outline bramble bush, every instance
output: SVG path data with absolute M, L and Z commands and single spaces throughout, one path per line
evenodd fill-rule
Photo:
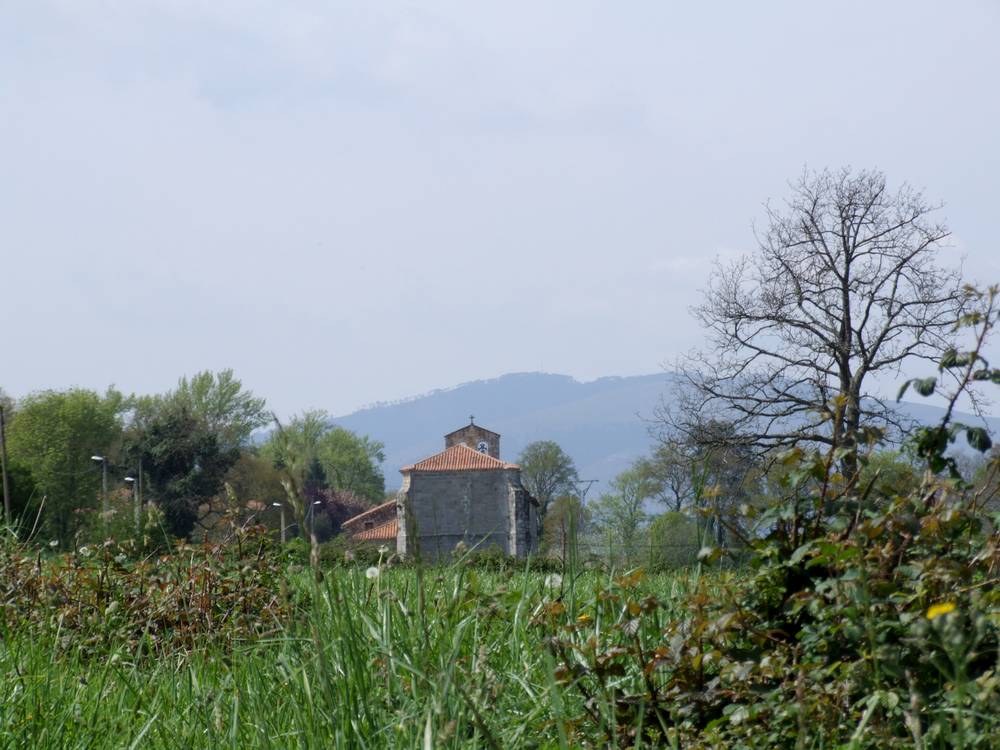
M 272 541 L 263 525 L 247 528 L 235 527 L 227 543 L 179 544 L 168 554 L 145 554 L 132 540 L 121 544 L 111 541 L 84 545 L 70 554 L 43 560 L 42 551 L 32 552 L 10 536 L 0 546 L 0 632 L 7 634 L 28 629 L 37 637 L 54 634 L 68 647 L 99 655 L 113 644 L 126 644 L 133 654 L 151 656 L 216 646 L 228 649 L 246 640 L 256 639 L 282 631 L 294 609 L 283 583 L 284 567 L 271 549 Z

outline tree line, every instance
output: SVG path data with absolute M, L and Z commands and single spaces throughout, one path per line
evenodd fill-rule
M 231 519 L 279 524 L 281 507 L 290 501 L 282 480 L 297 479 L 310 504 L 309 522 L 321 534 L 333 533 L 345 519 L 384 498 L 383 444 L 335 426 L 323 411 L 308 411 L 266 434 L 262 428 L 276 421 L 264 401 L 243 385 L 230 369 L 180 378 L 175 389 L 156 395 L 126 395 L 112 387 L 102 394 L 83 388 L 41 391 L 15 401 L 0 390 L 4 426 L 5 520 L 21 536 L 64 548 L 109 537 L 144 537 L 147 543 L 168 543 L 171 539 L 219 536 Z M 292 526 L 303 523 L 293 512 L 285 521 Z

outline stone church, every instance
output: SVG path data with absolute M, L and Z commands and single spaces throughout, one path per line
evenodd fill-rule
M 500 460 L 500 435 L 477 425 L 470 418 L 470 424 L 446 435 L 444 451 L 400 469 L 404 481 L 396 498 L 344 522 L 344 531 L 358 542 L 395 541 L 397 553 L 404 556 L 418 555 L 431 560 L 448 555 L 459 542 L 477 549 L 499 548 L 504 554 L 521 557 L 536 551 L 538 543 L 538 503 L 521 484 L 520 466 Z

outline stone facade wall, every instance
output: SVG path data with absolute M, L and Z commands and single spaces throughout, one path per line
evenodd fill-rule
M 479 550 L 495 547 L 510 555 L 524 556 L 537 547 L 537 520 L 533 511 L 534 505 L 521 485 L 519 469 L 504 470 L 435 472 L 417 472 L 404 476 L 404 484 L 400 494 L 400 529 L 397 538 L 397 551 L 403 555 L 418 555 L 427 560 L 439 559 L 451 553 L 459 542 Z
M 509 485 L 508 494 L 508 513 L 513 522 L 510 526 L 510 532 L 508 554 L 519 557 L 523 557 L 536 551 L 538 546 L 538 527 L 537 506 L 532 500 L 529 494 L 520 483 L 519 472 L 514 472 L 517 480 Z

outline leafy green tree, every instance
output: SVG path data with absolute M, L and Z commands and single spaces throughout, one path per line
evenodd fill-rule
M 680 511 L 693 500 L 695 492 L 695 456 L 690 443 L 674 439 L 669 439 L 662 442 L 656 449 L 651 456 L 642 458 L 635 462 L 634 467 L 649 484 L 655 500 L 675 511 Z
M 11 521 L 22 535 L 30 533 L 39 505 L 40 496 L 35 480 L 29 467 L 25 464 L 18 461 L 9 461 L 7 467 L 8 481 L 11 497 Z
M 265 408 L 265 399 L 257 397 L 250 391 L 244 389 L 240 380 L 235 377 L 232 369 L 226 369 L 214 374 L 209 371 L 200 372 L 189 378 L 181 377 L 177 389 L 169 396 L 171 400 L 186 407 L 195 416 L 204 421 L 209 430 L 217 435 L 220 445 L 227 448 L 246 445 L 253 431 L 267 423 L 270 417 Z
M 381 466 L 385 458 L 383 444 L 340 427 L 333 427 L 324 435 L 320 446 L 319 461 L 325 472 L 330 486 L 337 491 L 348 491 L 373 503 L 379 501 L 385 495 L 385 481 Z
M 232 368 L 215 373 L 205 371 L 197 373 L 190 378 L 182 377 L 174 390 L 159 395 L 131 397 L 130 404 L 133 410 L 132 425 L 134 431 L 139 432 L 164 409 L 171 408 L 182 409 L 201 422 L 206 430 L 215 434 L 220 445 L 227 449 L 247 446 L 252 432 L 267 423 L 270 417 L 265 408 L 267 402 L 244 388 L 241 381 L 235 377 Z
M 202 507 L 221 491 L 228 472 L 241 456 L 238 447 L 226 444 L 205 420 L 193 414 L 183 402 L 169 402 L 160 407 L 132 439 L 127 452 L 133 461 L 140 462 L 148 482 L 147 489 L 162 510 L 168 531 L 176 537 L 188 538 L 203 515 Z
M 93 455 L 107 456 L 120 439 L 121 431 L 120 411 L 122 402 L 119 394 L 110 390 L 105 398 L 90 390 L 72 389 L 65 391 L 46 391 L 30 395 L 19 403 L 18 410 L 8 428 L 8 451 L 12 464 L 29 469 L 31 481 L 22 476 L 23 486 L 35 485 L 31 502 L 22 507 L 22 514 L 33 517 L 41 509 L 39 521 L 41 533 L 66 545 L 72 543 L 73 537 L 83 524 L 86 511 L 98 509 L 101 484 L 101 468 L 91 459 Z
M 5 427 L 6 421 L 13 418 L 14 410 L 14 400 L 8 396 L 4 390 L 0 387 L 0 475 L 0 501 L 2 501 L 2 520 L 4 524 L 11 524 L 15 517 L 10 493 L 12 492 L 9 471 L 7 452 L 4 440 L 6 433 Z
M 908 494 L 914 492 L 920 484 L 922 472 L 902 453 L 892 450 L 875 451 L 864 460 L 859 474 L 861 487 L 866 488 L 874 481 L 874 496 L 889 497 Z
M 590 509 L 597 530 L 610 539 L 611 545 L 620 547 L 626 557 L 633 558 L 639 553 L 639 544 L 643 536 L 643 529 L 648 517 L 644 509 L 646 501 L 652 496 L 653 486 L 633 467 L 621 473 L 611 482 L 611 491 L 603 494 Z
M 669 511 L 653 518 L 649 525 L 648 534 L 650 553 L 650 567 L 654 569 L 659 568 L 673 568 L 691 564 L 696 561 L 698 552 L 701 547 L 701 540 L 699 536 L 699 526 L 696 520 L 688 515 L 677 511 Z
M 741 507 L 755 502 L 760 495 L 761 477 L 761 464 L 751 444 L 741 440 L 733 422 L 712 419 L 702 423 L 688 435 L 688 443 L 693 462 L 694 506 L 704 519 L 714 541 L 720 547 L 736 543 L 745 533 L 746 519 L 740 511 Z
M 239 453 L 239 458 L 226 475 L 226 483 L 231 491 L 230 501 L 235 503 L 243 518 L 251 518 L 272 528 L 280 531 L 282 514 L 280 509 L 272 504 L 276 502 L 281 503 L 285 502 L 286 494 L 281 484 L 281 475 L 270 460 L 253 451 L 244 450 Z M 291 520 L 286 511 L 286 526 Z
M 578 539 L 583 537 L 586 533 L 589 514 L 579 497 L 572 495 L 561 495 L 552 501 L 548 512 L 543 520 L 542 535 L 543 550 L 549 554 L 557 555 L 565 561 L 570 545 L 574 540 L 574 536 Z
M 572 458 L 554 441 L 536 441 L 527 445 L 518 458 L 521 469 L 521 479 L 524 486 L 539 502 L 539 516 L 543 520 L 554 497 L 562 493 L 570 494 L 576 491 L 575 485 L 578 475 Z
M 322 489 L 348 491 L 371 502 L 378 502 L 385 495 L 384 480 L 381 464 L 384 460 L 384 444 L 332 424 L 326 412 L 314 409 L 295 417 L 280 430 L 275 430 L 262 448 L 262 454 L 291 475 L 300 488 L 307 494 Z
M 2 388 L 0 388 L 0 406 L 4 408 L 5 417 L 8 421 L 12 420 L 15 412 L 16 403 L 12 397 Z

